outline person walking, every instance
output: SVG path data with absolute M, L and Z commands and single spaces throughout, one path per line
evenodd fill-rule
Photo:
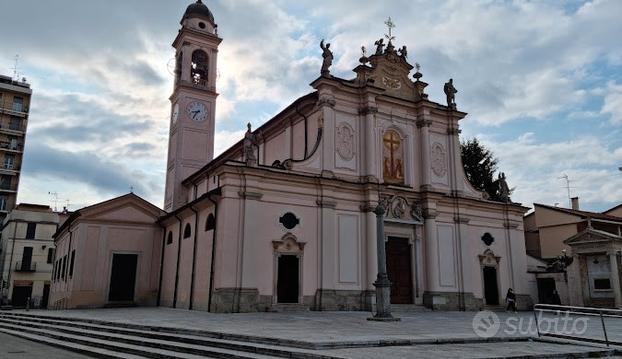
M 507 304 L 506 311 L 508 311 L 512 310 L 513 312 L 517 312 L 516 301 L 516 296 L 514 293 L 512 288 L 509 288 L 507 293 L 506 296 L 506 300 Z

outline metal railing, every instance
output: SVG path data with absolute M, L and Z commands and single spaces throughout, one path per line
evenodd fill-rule
M 587 307 L 582 307 L 544 304 L 536 304 L 534 307 L 534 316 L 536 323 L 537 332 L 539 337 L 544 336 L 581 341 L 604 344 L 608 347 L 612 345 L 622 346 L 622 338 L 611 338 L 610 333 L 621 334 L 620 328 L 610 328 L 609 334 L 607 329 L 606 319 L 612 319 L 619 320 L 620 326 L 622 326 L 622 310 L 618 309 Z M 590 318 L 599 318 L 601 332 L 600 337 L 592 337 L 570 332 L 565 332 L 561 333 L 557 332 L 543 331 L 541 327 L 542 317 L 538 317 L 538 311 L 541 315 L 547 313 L 557 316 L 561 315 L 585 318 L 587 320 Z

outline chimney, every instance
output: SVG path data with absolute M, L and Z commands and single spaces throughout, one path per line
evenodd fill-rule
M 579 198 L 577 197 L 572 197 L 571 200 L 571 206 L 573 210 L 579 210 Z

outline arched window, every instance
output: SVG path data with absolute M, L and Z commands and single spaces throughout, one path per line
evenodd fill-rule
M 403 184 L 404 182 L 403 157 L 403 151 L 402 140 L 399 134 L 393 130 L 387 130 L 383 136 L 383 176 L 385 182 Z
M 191 237 L 191 229 L 190 224 L 186 224 L 185 228 L 184 229 L 183 238 L 185 239 Z
M 173 236 L 171 231 L 169 231 L 169 234 L 168 232 L 166 243 L 167 245 L 172 244 L 173 240 Z
M 216 224 L 214 215 L 210 213 L 207 218 L 205 227 L 205 231 L 209 231 L 214 229 Z
M 202 50 L 196 50 L 192 53 L 191 74 L 191 79 L 195 85 L 205 86 L 207 84 L 208 74 L 208 57 L 206 53 Z

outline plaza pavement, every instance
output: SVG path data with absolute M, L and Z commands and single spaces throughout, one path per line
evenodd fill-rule
M 139 307 L 128 308 L 78 310 L 32 310 L 27 314 L 64 318 L 76 318 L 97 321 L 224 333 L 253 338 L 268 338 L 282 345 L 319 351 L 323 354 L 347 358 L 369 359 L 374 358 L 459 358 L 548 357 L 563 357 L 571 353 L 578 358 L 605 346 L 582 343 L 559 343 L 538 341 L 534 322 L 534 312 L 509 313 L 495 312 L 499 320 L 499 328 L 490 339 L 479 336 L 473 328 L 473 319 L 478 312 L 455 312 L 429 311 L 396 313 L 402 320 L 398 322 L 374 322 L 366 320 L 371 314 L 364 312 L 306 312 L 218 314 L 180 309 Z M 584 337 L 602 338 L 602 326 L 599 318 L 590 318 L 575 329 L 585 329 Z M 607 323 L 609 339 L 622 341 L 622 319 L 609 319 Z M 540 323 L 546 323 L 548 330 L 554 331 L 556 318 L 558 332 L 564 329 L 560 316 L 548 315 Z M 566 326 L 565 330 L 572 329 L 572 320 Z M 21 310 L 14 313 L 26 313 Z

